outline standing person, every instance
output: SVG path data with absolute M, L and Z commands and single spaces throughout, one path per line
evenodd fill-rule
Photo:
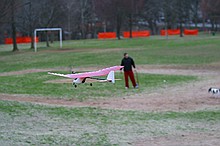
M 138 88 L 138 85 L 135 80 L 134 75 L 132 68 L 132 65 L 134 69 L 135 68 L 135 64 L 133 59 L 130 57 L 129 57 L 128 53 L 124 53 L 124 57 L 121 62 L 121 66 L 124 66 L 124 72 L 125 84 L 125 88 L 128 89 L 129 87 L 128 77 L 129 77 L 131 81 L 134 88 Z

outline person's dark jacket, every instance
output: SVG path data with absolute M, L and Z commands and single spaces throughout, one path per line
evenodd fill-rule
M 130 57 L 126 58 L 123 58 L 121 62 L 121 66 L 124 66 L 124 71 L 132 71 L 132 65 L 135 69 L 135 64 L 133 59 Z

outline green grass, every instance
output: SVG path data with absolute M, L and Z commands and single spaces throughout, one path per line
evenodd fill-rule
M 34 105 L 29 103 L 22 103 L 6 101 L 0 101 L 0 144 L 5 145 L 81 145 L 104 145 L 108 146 L 113 145 L 135 145 L 133 142 L 143 138 L 147 138 L 174 135 L 181 136 L 185 134 L 194 133 L 208 135 L 212 134 L 219 135 L 220 112 L 219 108 L 192 112 L 150 112 L 110 110 L 86 107 L 82 108 L 72 108 Z M 138 39 L 108 40 L 90 40 L 64 41 L 64 46 L 63 51 L 59 49 L 59 43 L 55 42 L 50 48 L 44 47 L 45 43 L 39 43 L 39 52 L 35 53 L 29 49 L 29 45 L 19 45 L 20 52 L 11 52 L 11 45 L 0 45 L 0 73 L 12 71 L 17 71 L 29 69 L 55 68 L 82 67 L 106 67 L 120 64 L 123 52 L 128 52 L 135 59 L 137 66 L 142 65 L 172 65 L 192 67 L 196 65 L 200 66 L 220 62 L 219 50 L 220 43 L 218 35 L 214 37 L 204 35 L 196 37 L 171 37 L 167 40 L 163 37 L 154 37 Z M 49 75 L 45 72 L 40 73 L 32 73 L 20 75 L 6 76 L 0 76 L 0 93 L 17 94 L 24 94 L 30 96 L 42 96 L 46 98 L 63 98 L 68 100 L 75 99 L 81 101 L 89 99 L 114 98 L 145 92 L 146 93 L 150 92 L 153 88 L 161 88 L 169 86 L 176 86 L 181 84 L 198 80 L 195 76 L 144 74 L 139 74 L 140 85 L 140 89 L 136 90 L 134 89 L 124 90 L 124 81 L 117 81 L 115 85 L 107 83 L 94 83 L 93 88 L 87 84 L 81 85 L 76 89 L 69 84 L 44 83 L 48 81 L 61 78 Z M 123 79 L 123 74 L 116 73 L 116 78 Z M 65 69 L 61 73 L 69 73 L 69 70 Z
M 64 49 L 72 50 L 72 52 L 68 51 L 64 52 L 52 52 L 52 50 L 60 50 L 56 42 L 53 47 L 49 48 L 40 48 L 39 52 L 35 53 L 28 49 L 25 49 L 19 53 L 14 53 L 9 51 L 0 51 L 0 64 L 1 72 L 13 71 L 20 70 L 36 68 L 44 68 L 65 67 L 72 66 L 76 67 L 83 66 L 100 66 L 105 67 L 120 64 L 121 57 L 124 52 L 128 52 L 136 61 L 136 65 L 147 64 L 160 64 L 195 65 L 200 65 L 207 64 L 220 61 L 219 52 L 220 41 L 218 36 L 214 37 L 188 37 L 182 38 L 172 37 L 168 40 L 155 37 L 149 38 L 136 39 L 112 40 L 92 40 L 64 41 Z M 94 52 L 93 49 L 97 49 Z M 21 46 L 25 48 L 27 47 Z
M 75 68 L 80 67 L 107 67 L 120 64 L 123 52 L 127 52 L 135 59 L 137 66 L 149 64 L 152 65 L 172 65 L 185 66 L 206 65 L 211 63 L 220 62 L 219 52 L 220 46 L 219 36 L 213 37 L 200 36 L 196 37 L 186 37 L 182 38 L 176 37 L 171 37 L 167 40 L 161 37 L 157 37 L 134 39 L 112 40 L 88 40 L 66 41 L 63 43 L 65 51 L 60 51 L 63 49 L 59 49 L 59 43 L 55 42 L 50 48 L 42 47 L 45 43 L 40 43 L 39 52 L 35 53 L 29 49 L 27 45 L 18 46 L 23 49 L 19 52 L 14 53 L 9 50 L 11 46 L 1 45 L 4 49 L 0 51 L 0 73 L 4 72 L 43 68 L 67 68 L 62 72 L 66 73 L 70 72 L 66 69 L 71 66 Z M 57 98 L 77 99 L 82 100 L 90 98 L 98 97 L 98 98 L 111 96 L 112 97 L 124 96 L 127 92 L 124 89 L 123 81 L 118 81 L 114 87 L 112 84 L 100 84 L 96 83 L 94 87 L 80 87 L 76 90 L 69 84 L 45 84 L 44 81 L 60 78 L 50 76 L 45 73 L 37 73 L 33 74 L 28 74 L 15 76 L 1 77 L 0 93 L 26 94 L 48 96 L 54 96 Z M 152 87 L 160 87 L 164 85 L 163 80 L 168 80 L 165 85 L 169 85 L 177 83 L 182 83 L 186 81 L 195 80 L 195 77 L 179 76 L 151 75 L 147 74 L 142 74 L 139 79 L 141 82 L 141 89 L 128 91 L 128 94 L 133 93 L 141 92 Z M 122 75 L 117 75 L 122 79 Z
M 167 86 L 179 83 L 189 82 L 198 78 L 191 76 L 165 75 L 143 74 L 139 74 L 140 85 L 140 89 L 131 89 L 127 91 L 124 88 L 123 74 L 116 73 L 116 78 L 123 80 L 119 81 L 116 81 L 116 84 L 106 83 L 93 83 L 92 87 L 89 86 L 89 84 L 85 84 L 79 85 L 76 90 L 71 84 L 67 83 L 57 84 L 59 83 L 45 83 L 46 81 L 50 81 L 56 79 L 62 79 L 62 78 L 49 75 L 45 72 L 40 73 L 34 73 L 30 74 L 18 75 L 7 77 L 0 77 L 1 82 L 0 87 L 0 93 L 19 94 L 36 95 L 57 98 L 73 99 L 77 99 L 81 101 L 86 99 L 97 98 L 116 97 L 125 96 L 131 94 L 139 93 L 147 89 L 158 87 Z M 166 82 L 163 81 L 166 80 Z
M 195 133 L 204 133 L 204 134 L 212 132 L 219 136 L 218 130 L 220 119 L 220 110 L 208 111 L 186 112 L 174 112 L 148 113 L 136 111 L 105 110 L 97 108 L 91 108 L 87 107 L 81 108 L 51 107 L 23 103 L 0 101 L 0 114 L 1 118 L 0 123 L 1 127 L 0 134 L 0 143 L 11 145 L 128 145 L 139 138 L 151 137 L 169 135 L 173 135 L 186 132 Z

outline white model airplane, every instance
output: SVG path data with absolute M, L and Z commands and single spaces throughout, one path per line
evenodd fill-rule
M 73 74 L 65 74 L 67 75 L 63 74 L 55 73 L 48 72 L 48 74 L 58 76 L 69 78 L 73 79 L 73 84 L 75 87 L 76 89 L 77 85 L 78 84 L 85 83 L 86 79 L 88 78 L 93 79 L 100 80 L 100 82 L 110 82 L 115 83 L 115 77 L 114 72 L 118 70 L 119 70 L 125 66 L 114 66 L 112 67 L 106 68 L 101 70 L 90 72 L 81 73 Z M 101 79 L 96 77 L 105 76 L 107 75 L 107 78 L 105 79 Z M 90 86 L 92 86 L 92 83 L 90 83 Z

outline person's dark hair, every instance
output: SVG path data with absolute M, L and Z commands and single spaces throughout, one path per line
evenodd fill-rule
M 125 56 L 129 53 L 124 53 L 124 57 Z

